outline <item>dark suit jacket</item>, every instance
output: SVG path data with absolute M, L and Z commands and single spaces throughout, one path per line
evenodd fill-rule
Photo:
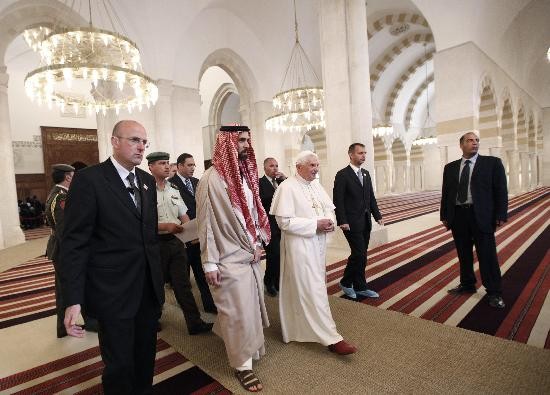
M 167 180 L 177 186 L 179 190 L 182 198 L 188 209 L 187 215 L 192 219 L 196 218 L 196 203 L 195 196 L 191 194 L 179 176 L 177 174 Z M 194 177 L 191 177 L 191 183 L 196 194 L 197 185 L 200 180 Z
M 259 192 L 261 201 L 263 206 L 265 210 L 268 215 L 269 222 L 270 224 L 271 236 L 274 237 L 280 236 L 280 230 L 276 221 L 275 216 L 269 214 L 270 209 L 275 191 L 275 189 L 273 185 L 265 175 L 259 179 Z
M 508 197 L 506 177 L 504 168 L 500 159 L 496 157 L 478 155 L 471 177 L 470 186 L 474 208 L 474 213 L 477 224 L 481 232 L 490 233 L 495 231 L 497 220 L 506 221 L 507 217 Z M 443 177 L 442 194 L 440 212 L 440 219 L 447 222 L 448 226 L 451 227 L 455 216 L 456 199 L 458 190 L 460 166 L 461 160 L 457 160 L 447 164 L 444 168 Z
M 65 225 L 62 237 L 60 260 L 62 288 L 65 305 L 84 304 L 92 317 L 103 318 L 115 317 L 120 319 L 131 318 L 136 315 L 144 288 L 144 281 L 151 281 L 160 306 L 164 301 L 164 291 L 159 249 L 157 239 L 157 209 L 156 186 L 154 177 L 136 167 L 136 171 L 141 197 L 142 213 L 140 214 L 112 162 L 109 158 L 103 163 L 80 170 L 73 179 L 65 208 Z
M 348 166 L 338 171 L 335 177 L 333 192 L 333 201 L 336 207 L 335 212 L 338 225 L 345 224 L 349 224 L 351 232 L 361 232 L 372 228 L 371 214 L 377 222 L 382 218 L 374 194 L 371 180 L 369 172 L 365 169 L 361 169 L 363 176 L 363 184 L 362 186 L 357 175 L 350 166 Z

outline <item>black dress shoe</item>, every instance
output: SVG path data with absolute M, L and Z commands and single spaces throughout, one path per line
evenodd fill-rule
M 268 295 L 272 297 L 276 297 L 278 293 L 274 285 L 265 285 L 265 290 Z
M 477 292 L 476 288 L 473 286 L 465 286 L 461 284 L 459 284 L 459 285 L 453 288 L 448 290 L 448 293 L 460 295 L 461 294 L 472 294 Z
M 191 335 L 195 335 L 211 331 L 213 326 L 213 323 L 201 322 L 201 323 L 192 327 L 188 329 L 189 334 Z
M 501 296 L 494 295 L 490 295 L 489 298 L 489 305 L 494 308 L 501 309 L 505 308 L 505 304 Z

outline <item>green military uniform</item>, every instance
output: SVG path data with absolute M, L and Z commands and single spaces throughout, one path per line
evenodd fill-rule
M 197 334 L 210 329 L 213 325 L 205 323 L 202 319 L 192 292 L 185 246 L 174 234 L 166 231 L 159 231 L 158 236 L 160 247 L 162 269 L 165 282 L 171 284 L 177 301 L 181 308 L 190 334 Z M 158 224 L 171 223 L 181 225 L 180 217 L 187 213 L 187 207 L 182 199 L 178 188 L 175 184 L 165 181 L 162 190 L 157 181 L 156 191 L 157 195 L 157 202 Z M 169 154 L 162 152 L 154 152 L 146 156 L 149 163 L 161 160 L 169 160 Z

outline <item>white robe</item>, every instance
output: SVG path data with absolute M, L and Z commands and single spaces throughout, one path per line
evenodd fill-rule
M 282 332 L 284 342 L 296 341 L 303 342 L 317 342 L 326 346 L 344 340 L 337 331 L 329 306 L 326 285 L 326 234 L 316 232 L 318 218 L 334 218 L 334 204 L 317 180 L 309 182 L 298 176 L 289 178 L 280 184 L 275 193 L 269 214 L 275 215 L 281 231 L 280 289 L 279 296 L 279 303 Z

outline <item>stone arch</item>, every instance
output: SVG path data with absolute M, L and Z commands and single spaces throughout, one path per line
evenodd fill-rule
M 420 191 L 424 189 L 424 150 L 422 146 L 418 145 L 412 145 L 410 152 L 410 183 L 412 191 Z
M 382 16 L 376 19 L 372 23 L 369 19 L 367 30 L 368 37 L 369 39 L 374 35 L 380 31 L 386 26 L 390 26 L 394 24 L 403 23 L 418 25 L 424 27 L 429 28 L 429 25 L 426 19 L 422 16 L 418 14 L 413 14 L 404 12 L 402 13 L 390 13 Z
M 502 138 L 503 149 L 514 149 L 515 136 L 514 135 L 514 116 L 513 101 L 507 89 L 505 91 L 501 97 L 502 105 L 500 120 L 501 120 L 500 125 L 500 134 Z
M 217 130 L 221 124 L 221 117 L 223 108 L 227 100 L 231 94 L 238 94 L 238 91 L 233 83 L 223 83 L 218 89 L 215 93 L 212 100 L 209 110 L 209 125 L 215 125 Z
M 420 67 L 423 67 L 426 63 L 432 59 L 435 52 L 435 50 L 432 50 L 424 55 L 423 55 L 412 64 L 400 77 L 391 90 L 388 97 L 385 109 L 385 118 L 388 119 L 392 118 L 395 102 L 404 86 Z
M 516 141 L 517 147 L 519 151 L 528 151 L 528 139 L 526 126 L 526 122 L 525 111 L 521 102 L 520 102 L 518 106 L 517 120 L 516 127 Z
M 405 146 L 403 142 L 400 138 L 397 138 L 393 141 L 391 149 L 393 161 L 393 173 L 392 192 L 400 193 L 405 192 L 407 183 L 407 152 Z
M 24 31 L 28 27 L 42 24 L 53 25 L 57 24 L 70 25 L 82 25 L 88 22 L 82 16 L 61 2 L 54 0 L 20 0 L 5 8 L 0 14 L 0 69 L 5 67 L 4 61 L 7 48 L 14 39 Z
M 404 126 L 410 128 L 411 124 L 410 126 L 413 111 L 417 103 L 419 98 L 422 94 L 434 80 L 434 75 L 433 73 L 417 88 L 409 101 L 405 114 Z
M 375 90 L 376 85 L 382 74 L 386 69 L 403 50 L 415 44 L 433 43 L 434 39 L 432 33 L 411 33 L 391 48 L 387 50 L 373 63 L 373 67 L 370 68 L 371 72 L 370 76 L 371 82 L 371 92 Z
M 197 82 L 200 82 L 205 71 L 209 68 L 215 66 L 219 67 L 229 75 L 234 83 L 241 100 L 241 108 L 243 116 L 243 123 L 250 124 L 250 120 L 251 106 L 256 100 L 258 89 L 258 84 L 253 72 L 243 58 L 230 48 L 222 48 L 216 50 L 206 57 L 202 65 L 199 73 Z
M 382 195 L 391 191 L 391 178 L 392 173 L 391 154 L 387 148 L 383 139 L 377 136 L 373 136 L 374 158 L 374 169 L 375 173 L 373 182 L 376 188 L 377 193 Z
M 529 152 L 533 153 L 536 152 L 536 132 L 534 115 L 532 111 L 531 111 L 529 115 L 527 126 L 528 126 L 527 134 L 528 142 L 528 148 Z
M 486 74 L 481 82 L 479 98 L 479 105 L 478 128 L 481 139 L 492 137 L 496 137 L 500 134 L 496 109 L 496 97 L 491 79 Z

